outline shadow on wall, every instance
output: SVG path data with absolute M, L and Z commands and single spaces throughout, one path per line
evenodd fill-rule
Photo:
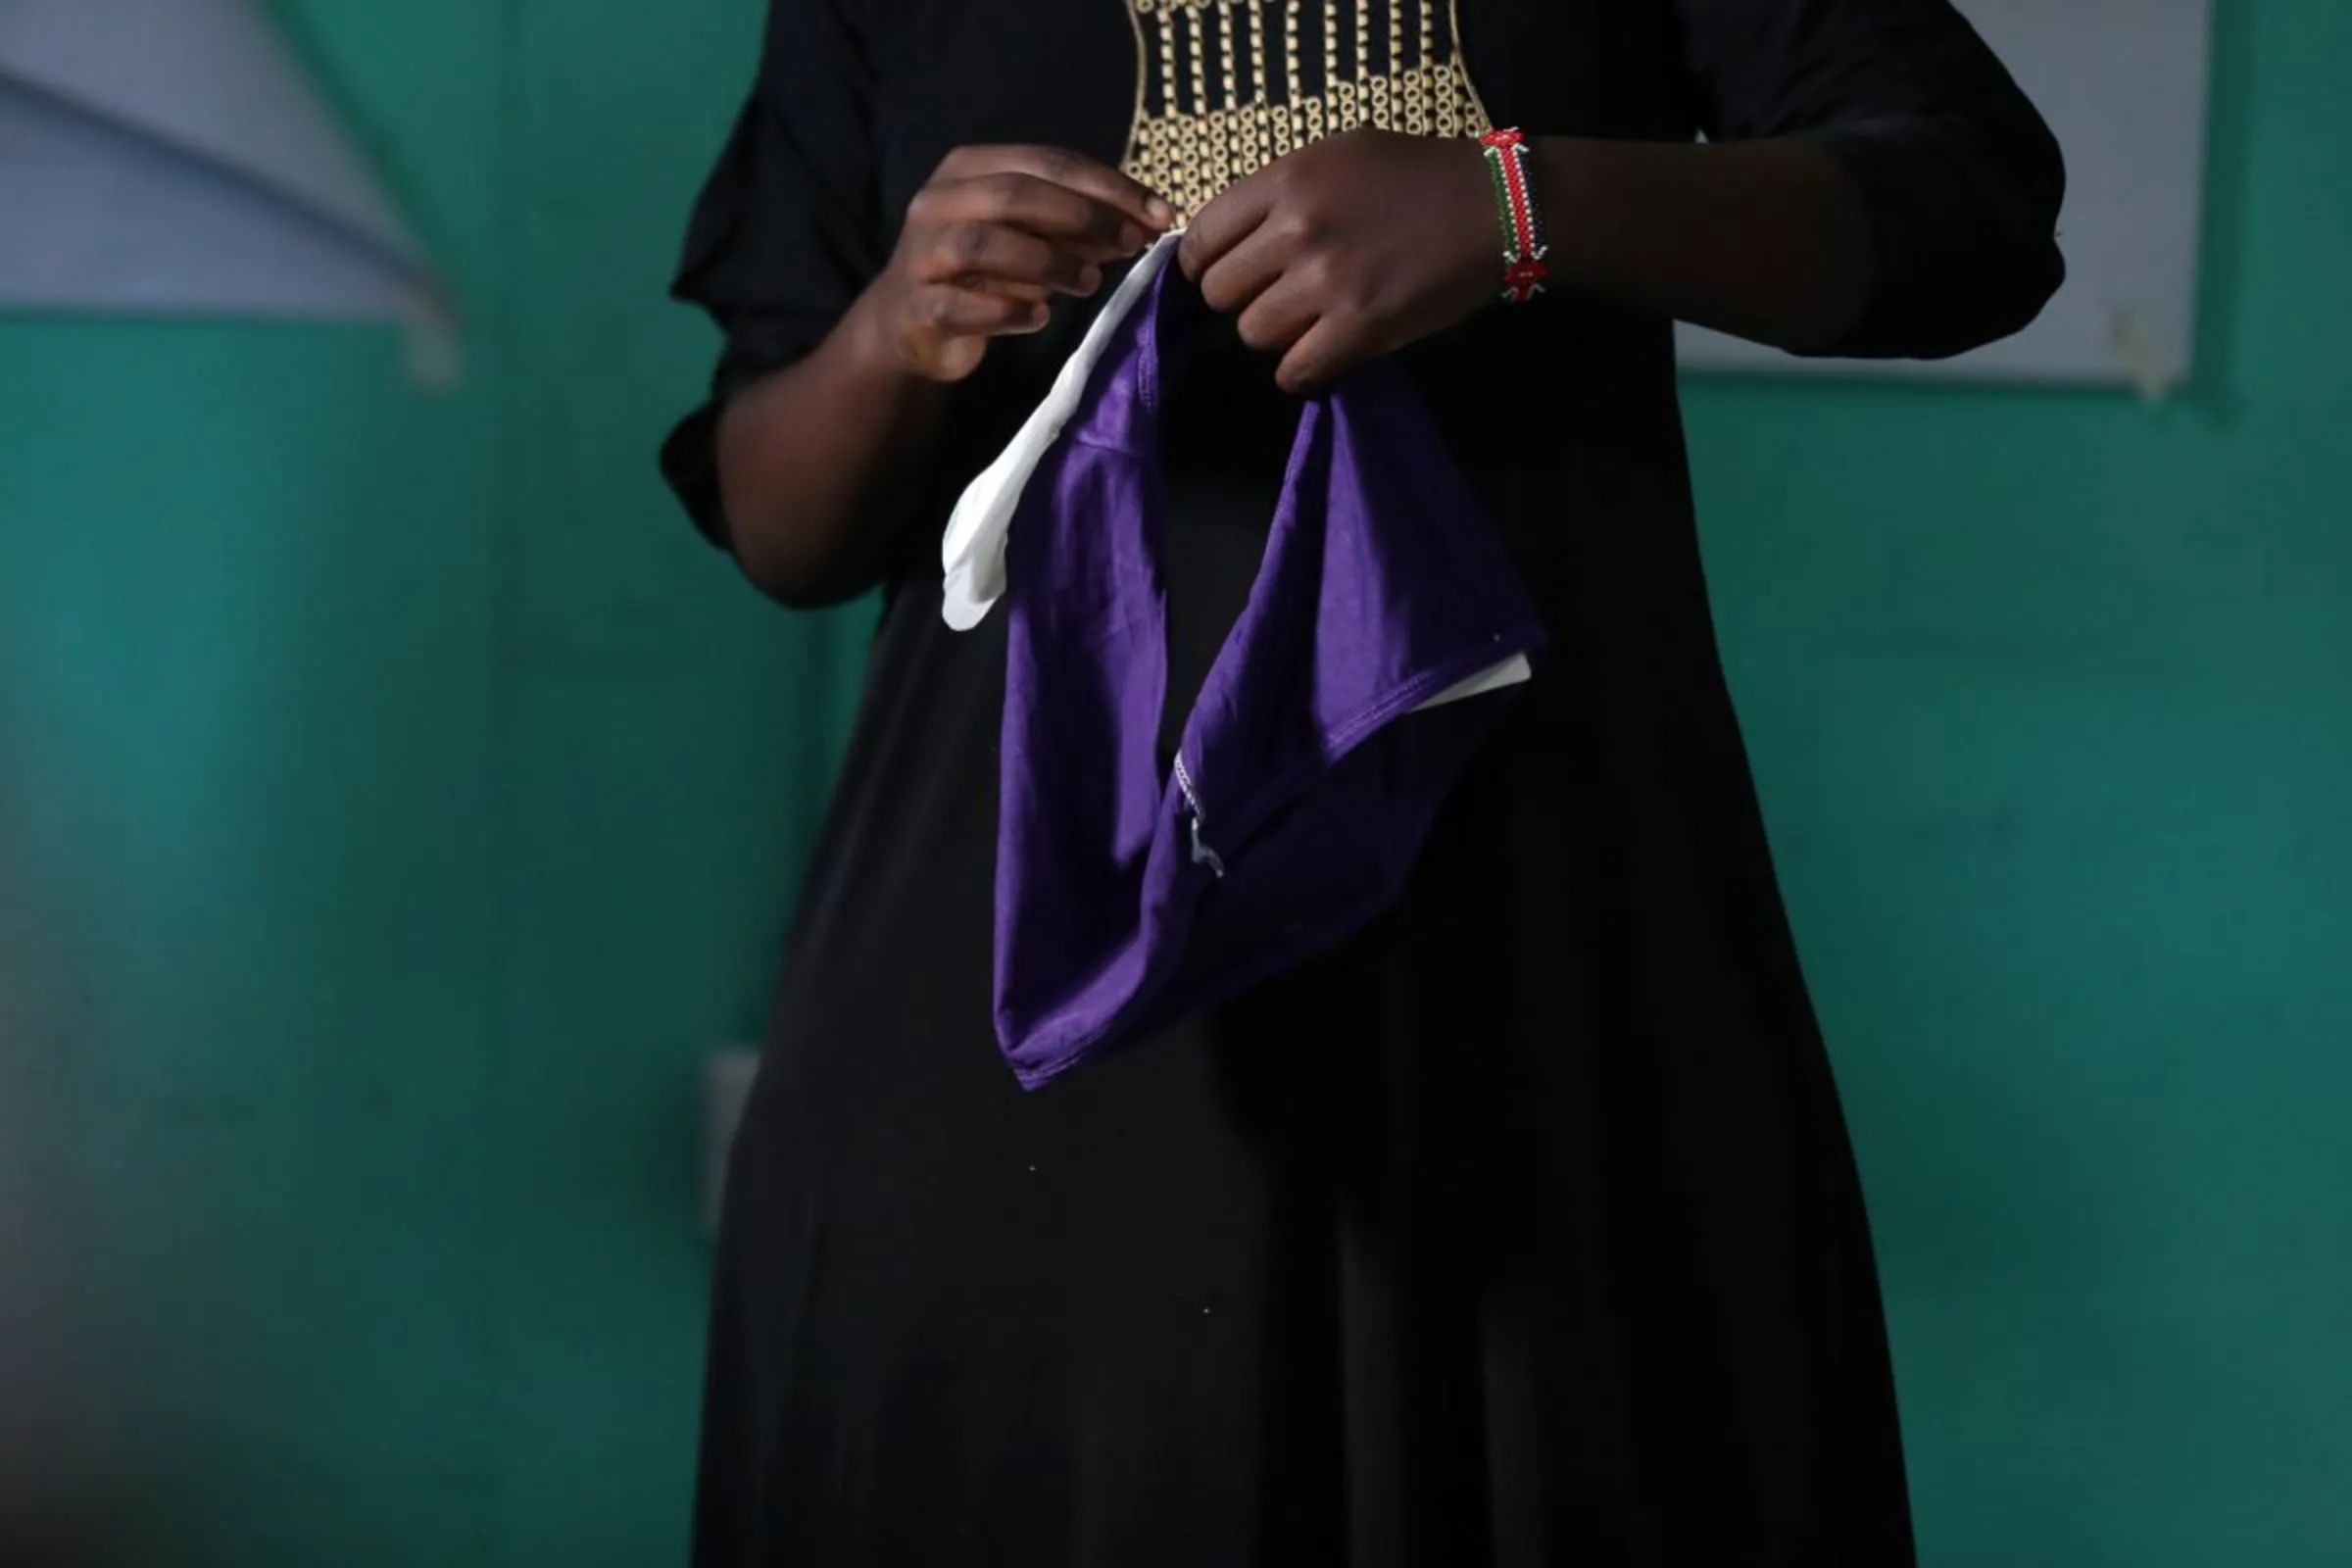
M 0 774 L 0 1568 L 96 1568 L 122 1560 L 110 1521 L 121 1505 L 100 1434 L 102 1395 L 90 1377 L 94 1293 L 89 1241 L 104 1230 L 77 1178 L 62 1129 L 74 1121 L 69 1105 L 81 1095 L 86 1036 L 63 912 L 46 898 L 21 848 L 25 818 Z M 0 732 L 23 733 L 12 725 L 0 691 Z

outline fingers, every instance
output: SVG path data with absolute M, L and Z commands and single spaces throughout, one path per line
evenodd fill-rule
M 1276 206 L 1277 170 L 1270 169 L 1236 184 L 1210 201 L 1195 216 L 1179 245 L 1178 263 L 1186 277 L 1198 282 L 1263 224 Z
M 1061 148 L 1010 145 L 967 147 L 952 153 L 935 175 L 936 180 L 960 182 L 995 175 L 1025 175 L 1112 209 L 1153 234 L 1164 230 L 1176 218 L 1172 206 L 1123 172 L 1078 153 Z
M 1236 318 L 1237 332 L 1248 348 L 1280 361 L 1275 379 L 1286 391 L 1302 395 L 1326 384 L 1345 363 L 1345 330 L 1331 316 L 1332 298 L 1325 268 L 1314 259 L 1300 257 L 1299 244 L 1269 200 L 1270 186 L 1253 193 L 1245 181 L 1207 205 L 1187 233 L 1178 257 L 1211 310 Z
M 1041 330 L 1049 319 L 1050 307 L 1044 300 L 1027 300 L 956 284 L 935 284 L 919 289 L 912 302 L 912 314 L 927 329 L 943 337 L 983 337 L 1019 334 Z
M 1290 247 L 1281 242 L 1270 223 L 1257 226 L 1194 276 L 1205 303 L 1219 315 L 1241 315 L 1286 274 Z
M 1039 332 L 1049 323 L 1051 306 L 1045 301 L 1016 299 L 1003 294 L 953 283 L 918 286 L 906 295 L 895 318 L 898 324 L 894 338 L 901 364 L 923 377 L 943 382 L 960 381 L 978 368 L 991 339 Z
M 1317 321 L 1289 348 L 1276 370 L 1276 382 L 1284 392 L 1305 398 L 1328 389 L 1350 369 L 1372 356 L 1344 323 L 1329 318 Z
M 1140 253 L 1162 223 L 1166 207 L 1126 176 L 1074 153 L 1028 147 L 981 147 L 953 153 L 909 211 L 906 237 L 908 270 L 923 284 L 955 282 L 1033 300 L 1054 293 L 1089 295 L 1101 288 L 1102 263 Z
M 1085 252 L 1097 260 L 1135 255 L 1150 241 L 1151 231 L 1118 209 L 1027 173 L 999 172 L 935 183 L 919 194 L 909 215 L 910 223 L 930 228 L 976 222 L 1008 225 Z
M 1102 281 L 1101 265 L 1066 246 L 1000 221 L 971 220 L 946 223 L 926 230 L 909 264 L 917 282 L 933 284 L 961 280 L 981 286 L 1000 282 L 1015 290 L 1084 295 L 1095 293 Z
M 1296 396 L 1308 396 L 1328 389 L 1353 368 L 1385 351 L 1387 346 L 1372 337 L 1370 324 L 1359 314 L 1335 306 L 1329 287 L 1314 270 L 1280 277 L 1250 303 L 1237 319 L 1237 331 L 1249 348 L 1279 361 L 1274 377 L 1282 390 Z
M 1284 278 L 1259 294 L 1240 314 L 1236 328 L 1245 345 L 1255 351 L 1274 358 L 1287 354 L 1323 317 L 1323 303 L 1301 279 Z
M 946 280 L 950 286 L 985 293 L 1032 304 L 1048 304 L 1060 292 L 1047 285 L 1020 282 L 1006 279 L 971 274 Z
M 878 318 L 903 366 L 932 379 L 956 381 L 977 368 L 990 338 L 1040 330 L 1047 324 L 1054 296 L 1095 294 L 1102 287 L 1104 263 L 1138 254 L 1175 220 L 1172 208 L 1129 176 L 1081 154 L 1047 147 L 985 146 L 961 149 L 950 155 L 910 206 L 878 299 L 883 301 Z

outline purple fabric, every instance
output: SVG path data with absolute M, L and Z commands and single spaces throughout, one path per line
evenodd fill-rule
M 1008 646 L 996 899 L 995 1011 L 1000 1047 L 1028 1088 L 1313 956 L 1364 926 L 1397 898 L 1439 808 L 1500 712 L 1500 692 L 1414 712 L 1440 692 L 1544 641 L 1519 577 L 1400 370 L 1376 364 L 1304 405 L 1259 577 L 1197 698 L 1172 770 L 1155 754 L 1167 674 L 1162 545 L 1165 520 L 1156 433 L 1164 356 L 1180 349 L 1203 314 L 1196 292 L 1170 270 L 1121 327 L 1076 417 L 1031 478 L 1010 530 L 1007 570 Z

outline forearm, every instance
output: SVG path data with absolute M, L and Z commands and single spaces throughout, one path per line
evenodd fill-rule
M 1833 151 L 1806 140 L 1784 138 L 1716 144 L 1616 142 L 1542 137 L 1533 145 L 1533 180 L 1547 222 L 1553 285 L 1797 352 L 1815 351 L 1834 343 L 1863 317 L 1876 279 L 1876 247 L 1867 198 Z
M 876 582 L 896 542 L 914 514 L 950 388 L 908 373 L 896 363 L 862 308 L 855 309 L 809 357 L 742 390 L 730 400 L 717 431 L 716 462 L 730 546 L 745 574 L 769 595 L 794 607 L 816 608 L 851 600 Z

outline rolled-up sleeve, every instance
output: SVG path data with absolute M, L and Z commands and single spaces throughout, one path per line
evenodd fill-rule
M 672 429 L 661 452 L 662 473 L 705 534 L 723 545 L 725 532 L 715 469 L 715 424 L 727 397 L 754 379 L 797 361 L 821 341 L 886 261 L 872 148 L 870 75 L 852 27 L 833 0 L 771 0 L 759 75 L 692 210 L 671 297 L 705 310 L 724 336 L 707 400 Z
M 1969 23 L 1944 0 L 1677 0 L 1709 139 L 1797 135 L 1825 145 L 1844 162 L 1866 197 L 1877 241 L 1876 282 L 1865 313 L 1848 334 L 1819 352 L 1846 358 L 1945 358 L 2011 335 L 2032 322 L 2065 278 L 2055 233 L 2066 182 L 2062 153 L 2041 117 Z

